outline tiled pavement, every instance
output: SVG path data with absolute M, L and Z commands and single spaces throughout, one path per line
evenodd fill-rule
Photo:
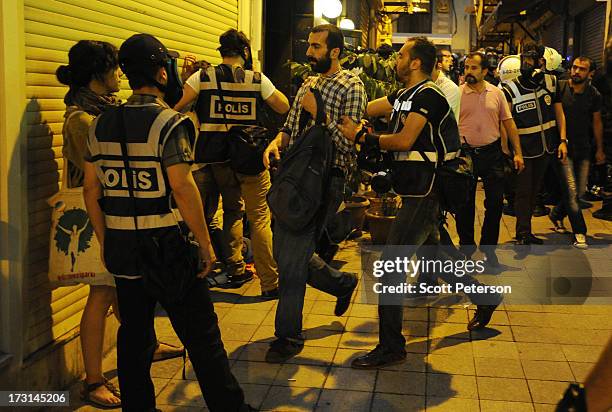
M 276 302 L 260 302 L 256 297 L 259 293 L 259 283 L 255 281 L 237 290 L 215 292 L 216 308 L 225 345 L 235 375 L 243 387 L 249 403 L 264 410 L 285 411 L 417 411 L 551 411 L 569 381 L 583 381 L 611 334 L 612 326 L 612 306 L 503 306 L 495 313 L 489 329 L 478 334 L 466 331 L 466 324 L 473 308 L 456 303 L 446 307 L 406 307 L 404 332 L 407 337 L 408 358 L 405 363 L 376 371 L 357 371 L 349 368 L 350 360 L 377 344 L 377 306 L 354 302 L 346 315 L 340 318 L 333 316 L 334 298 L 308 287 L 304 312 L 304 328 L 308 339 L 302 353 L 285 365 L 271 365 L 262 361 L 272 335 Z M 187 366 L 187 380 L 181 380 L 182 360 L 170 360 L 153 365 L 151 372 L 155 383 L 158 407 L 164 411 L 200 411 L 206 409 L 191 367 Z M 592 247 L 600 247 L 612 239 L 612 224 L 592 218 L 591 212 L 601 206 L 597 202 L 595 208 L 585 211 Z M 344 270 L 359 272 L 359 242 L 345 242 L 336 259 L 345 263 Z M 161 311 L 156 320 L 156 330 L 161 341 L 179 343 L 166 316 Z M 570 238 L 551 233 L 548 218 L 534 218 L 534 231 L 555 242 L 568 243 Z M 501 242 L 511 241 L 514 219 L 504 215 Z M 105 358 L 105 369 L 110 376 L 116 376 L 115 352 Z M 94 409 L 74 402 L 72 409 L 86 411 Z M 77 400 L 79 385 L 72 386 L 72 401 Z M 478 222 L 482 221 L 484 211 L 478 210 Z

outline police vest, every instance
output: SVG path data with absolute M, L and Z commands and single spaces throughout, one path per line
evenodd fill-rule
M 194 153 L 195 163 L 220 163 L 229 161 L 228 129 L 236 125 L 258 125 L 260 121 L 259 113 L 263 101 L 261 97 L 261 73 L 244 70 L 245 77 L 243 82 L 237 82 L 229 66 L 225 65 L 215 66 L 200 70 L 200 91 L 195 108 L 200 124 L 200 130 L 195 145 Z M 222 89 L 223 97 L 219 92 L 219 83 Z
M 394 152 L 395 159 L 392 179 L 394 183 L 394 191 L 402 196 L 413 197 L 425 197 L 431 193 L 436 179 L 435 167 L 458 156 L 460 147 L 459 131 L 454 115 L 442 91 L 431 81 L 425 81 L 412 92 L 405 89 L 400 92 L 396 98 L 390 121 L 392 126 L 391 133 L 398 133 L 403 128 L 405 120 L 412 106 L 412 99 L 419 93 L 426 89 L 431 89 L 441 96 L 440 102 L 446 106 L 446 112 L 439 124 L 432 124 L 429 119 L 410 150 L 406 152 Z
M 528 158 L 535 158 L 548 153 L 554 153 L 559 141 L 555 112 L 553 104 L 553 99 L 557 86 L 555 77 L 546 73 L 544 85 L 533 89 L 526 87 L 520 77 L 504 84 L 504 89 L 510 94 L 512 101 L 512 115 L 516 124 L 520 138 L 523 157 Z
M 125 138 L 120 131 L 118 117 L 120 113 L 117 108 L 109 109 L 95 119 L 90 129 L 88 143 L 92 162 L 95 166 L 97 175 L 103 186 L 103 197 L 100 202 L 106 221 L 107 228 L 121 230 L 135 230 L 133 215 L 134 201 L 138 223 L 138 229 L 154 229 L 175 226 L 180 218 L 171 212 L 171 190 L 166 173 L 162 166 L 162 154 L 165 143 L 173 130 L 183 122 L 193 129 L 193 124 L 188 117 L 156 103 L 141 105 L 125 104 L 125 122 L 129 163 L 132 174 L 128 176 L 125 168 L 120 141 Z M 127 182 L 129 178 L 134 191 L 135 199 L 130 199 Z

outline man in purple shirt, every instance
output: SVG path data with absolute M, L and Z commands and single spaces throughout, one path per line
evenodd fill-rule
M 465 77 L 466 83 L 460 86 L 461 101 L 460 105 L 459 126 L 461 141 L 470 147 L 476 176 L 482 178 L 485 194 L 485 215 L 481 233 L 480 247 L 491 265 L 497 265 L 497 258 L 494 252 L 494 248 L 498 241 L 503 205 L 504 175 L 503 166 L 504 162 L 500 136 L 500 129 L 502 122 L 514 150 L 514 166 L 519 173 L 524 168 L 524 164 L 517 130 L 503 92 L 483 79 L 489 71 L 487 58 L 481 52 L 473 52 L 467 55 L 465 62 Z M 475 197 L 476 183 L 471 190 L 471 203 L 457 213 L 456 222 L 462 250 L 468 256 L 475 252 L 476 246 L 474 235 Z

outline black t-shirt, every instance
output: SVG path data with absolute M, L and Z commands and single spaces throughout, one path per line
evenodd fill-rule
M 428 122 L 432 124 L 434 130 L 436 130 L 449 110 L 449 104 L 445 97 L 431 88 L 427 87 L 421 90 L 412 98 L 409 106 L 402 107 L 401 104 L 405 102 L 422 83 L 420 83 L 409 89 L 401 89 L 393 93 L 387 97 L 390 104 L 394 107 L 394 111 L 398 111 L 403 112 L 407 114 L 413 112 L 420 114 L 426 118 Z M 402 128 L 405 117 L 400 116 L 401 122 L 396 132 L 399 132 Z M 396 102 L 398 106 L 396 110 Z
M 568 81 L 559 81 L 559 87 L 564 111 L 566 119 L 569 156 L 574 159 L 582 159 L 590 157 L 591 149 L 591 139 L 592 121 L 593 113 L 601 111 L 602 100 L 601 95 L 594 87 L 588 84 L 583 93 L 574 93 L 574 92 Z

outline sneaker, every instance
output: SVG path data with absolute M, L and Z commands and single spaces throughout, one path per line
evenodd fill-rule
M 470 331 L 479 330 L 485 328 L 490 321 L 493 314 L 498 305 L 477 305 L 477 308 L 473 317 L 468 323 L 467 328 Z
M 278 299 L 279 297 L 279 291 L 278 286 L 277 288 L 267 291 L 262 291 L 261 296 L 262 300 L 271 300 Z
M 564 234 L 568 232 L 564 225 L 563 220 L 558 219 L 554 218 L 552 212 L 548 215 L 548 216 L 554 227 L 555 228 L 553 228 L 555 232 Z
M 587 249 L 588 247 L 585 234 L 575 234 L 575 241 L 573 244 L 574 247 L 581 249 Z
M 377 345 L 376 348 L 365 355 L 354 359 L 351 363 L 351 367 L 357 369 L 373 369 L 392 365 L 402 363 L 406 360 L 406 353 L 395 353 L 386 351 L 381 345 Z
M 252 280 L 253 280 L 253 272 L 247 269 L 245 269 L 244 273 L 240 275 L 232 275 L 228 276 L 228 280 L 226 283 L 218 285 L 218 287 L 226 289 L 231 289 L 240 288 L 244 284 Z
M 269 363 L 283 363 L 292 358 L 301 352 L 303 348 L 303 342 L 302 344 L 282 338 L 278 338 L 270 344 L 270 347 L 267 352 L 265 356 L 265 361 Z

